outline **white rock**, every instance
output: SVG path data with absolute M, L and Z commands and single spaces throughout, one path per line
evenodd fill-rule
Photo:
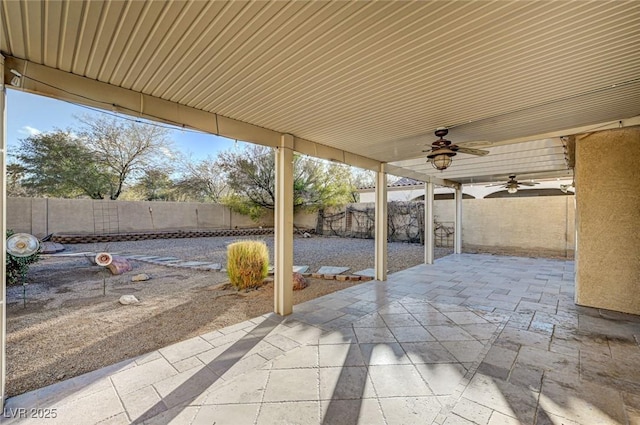
M 125 305 L 127 305 L 139 303 L 139 300 L 133 295 L 122 295 L 119 300 L 120 304 Z

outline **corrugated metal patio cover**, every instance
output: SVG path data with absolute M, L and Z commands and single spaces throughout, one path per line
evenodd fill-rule
M 476 2 L 432 1 L 409 2 L 205 1 L 3 1 L 2 6 L 1 53 L 61 70 L 324 144 L 385 162 L 402 161 L 403 166 L 454 180 L 511 173 L 567 171 L 560 139 L 539 140 L 525 147 L 501 147 L 499 142 L 543 139 L 542 134 L 640 116 L 640 1 L 484 1 Z M 435 138 L 432 131 L 439 126 L 451 126 L 448 138 L 454 142 L 485 141 L 492 154 L 482 159 L 459 154 L 451 168 L 441 175 L 425 163 L 423 151 Z

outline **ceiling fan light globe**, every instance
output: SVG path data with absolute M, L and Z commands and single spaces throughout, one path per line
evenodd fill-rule
M 507 188 L 507 192 L 510 194 L 515 194 L 518 190 L 518 188 L 513 186 L 511 186 Z
M 439 154 L 429 158 L 430 163 L 431 161 L 432 166 L 438 170 L 444 170 L 450 166 L 452 162 L 452 158 L 450 155 L 444 154 Z

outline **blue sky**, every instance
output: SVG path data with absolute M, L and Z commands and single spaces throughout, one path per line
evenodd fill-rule
M 77 126 L 77 121 L 73 116 L 90 115 L 98 115 L 100 112 L 77 105 L 15 90 L 7 89 L 7 152 L 11 163 L 11 154 L 16 152 L 20 140 L 38 132 L 46 132 L 58 128 L 65 129 Z M 233 148 L 236 141 L 227 138 L 206 134 L 176 129 L 171 131 L 170 136 L 174 143 L 175 150 L 191 155 L 195 159 L 203 159 L 209 156 L 215 156 L 218 151 Z

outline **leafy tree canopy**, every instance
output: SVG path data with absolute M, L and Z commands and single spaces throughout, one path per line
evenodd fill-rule
M 275 205 L 275 154 L 271 148 L 255 145 L 251 145 L 240 151 L 228 151 L 220 153 L 218 163 L 226 175 L 231 194 L 224 198 L 224 202 L 240 211 L 255 216 L 262 209 L 273 209 Z M 354 189 L 349 168 L 342 165 L 309 158 L 294 154 L 294 209 L 306 209 L 311 210 L 333 206 L 342 205 L 350 202 Z
M 82 196 L 87 196 L 93 199 L 118 199 L 127 184 L 165 163 L 169 151 L 168 129 L 160 127 L 112 118 L 86 116 L 81 118 L 81 127 L 74 129 L 63 130 L 57 129 L 47 133 L 42 133 L 22 139 L 16 158 L 20 162 L 13 167 L 16 173 L 20 172 L 20 185 L 25 189 L 44 196 L 72 198 Z
M 157 167 L 144 169 L 141 176 L 137 180 L 137 181 L 129 190 L 124 192 L 121 198 L 133 200 L 158 201 L 177 201 L 177 197 L 173 181 L 170 176 L 171 172 L 169 167 Z
M 167 154 L 170 150 L 170 143 L 168 137 L 168 129 L 162 127 L 114 118 L 85 116 L 80 119 L 83 124 L 80 135 L 83 141 L 109 175 L 109 198 L 114 200 L 119 197 L 124 187 L 132 178 L 142 175 L 146 170 L 150 170 L 160 166 L 166 162 Z
M 212 202 L 217 203 L 221 201 L 224 196 L 228 194 L 228 187 L 225 175 L 219 161 L 211 157 L 198 161 L 186 156 L 181 156 L 178 161 L 178 170 L 181 176 L 175 180 L 175 189 L 179 199 L 203 202 Z
M 56 130 L 51 132 L 33 135 L 21 140 L 20 148 L 16 157 L 23 168 L 24 176 L 22 180 L 23 187 L 46 196 L 57 197 L 77 197 L 85 195 L 93 199 L 101 199 L 108 194 L 109 186 L 109 174 L 92 153 L 70 130 Z M 17 170 L 17 166 L 11 165 Z

